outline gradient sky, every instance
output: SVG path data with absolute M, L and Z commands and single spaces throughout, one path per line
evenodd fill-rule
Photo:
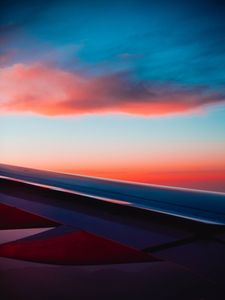
M 141 1 L 47 1 L 2 1 L 0 14 L 0 161 L 3 163 L 98 176 L 145 182 L 214 190 L 225 191 L 225 1 Z

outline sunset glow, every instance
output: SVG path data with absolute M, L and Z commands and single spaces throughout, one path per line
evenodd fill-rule
M 222 10 L 212 10 L 210 4 L 198 5 L 172 5 L 168 7 L 163 1 L 153 5 L 145 1 L 119 4 L 105 2 L 98 6 L 91 3 L 87 6 L 68 0 L 60 2 L 21 3 L 19 10 L 15 3 L 3 7 L 0 20 L 0 126 L 1 130 L 0 145 L 0 163 L 42 169 L 148 183 L 178 186 L 221 191 L 225 191 L 225 87 L 224 66 L 225 62 L 224 47 L 225 26 Z

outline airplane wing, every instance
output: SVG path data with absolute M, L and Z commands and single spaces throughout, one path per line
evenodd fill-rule
M 225 267 L 225 194 L 220 193 L 133 183 L 37 170 L 0 164 L 0 254 L 1 290 L 4 290 L 4 299 L 13 299 L 19 297 L 36 299 L 74 299 L 75 295 L 79 299 L 99 298 L 118 299 L 224 299 Z

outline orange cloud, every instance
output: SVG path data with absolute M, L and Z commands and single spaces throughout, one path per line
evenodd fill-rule
M 206 92 L 199 88 L 191 89 L 170 85 L 154 84 L 148 81 L 134 81 L 128 73 L 124 73 L 94 77 L 86 77 L 81 74 L 38 64 L 27 65 L 23 64 L 17 64 L 0 69 L 0 112 L 30 112 L 49 116 L 60 115 L 75 115 L 95 113 L 125 113 L 139 115 L 162 115 L 174 113 L 181 113 L 197 109 L 205 105 L 223 101 L 225 99 L 219 95 Z

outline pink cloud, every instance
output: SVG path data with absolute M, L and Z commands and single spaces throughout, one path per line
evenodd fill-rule
M 0 111 L 3 113 L 9 112 L 34 113 L 51 116 L 58 115 L 75 115 L 95 113 L 125 113 L 139 115 L 162 115 L 174 113 L 182 113 L 198 109 L 202 106 L 218 102 L 225 101 L 220 95 L 207 93 L 199 89 L 190 90 L 170 85 L 154 85 L 147 81 L 136 82 L 130 78 L 129 74 L 123 73 L 105 76 L 94 77 L 88 78 L 78 73 L 66 71 L 41 64 L 34 64 L 30 65 L 20 64 L 16 64 L 11 66 L 0 69 Z
M 12 51 L 4 52 L 5 53 L 0 53 L 0 66 L 4 66 L 7 62 L 8 63 L 15 53 L 15 50 L 10 50 Z M 1 41 L 0 39 L 0 43 L 1 45 Z

